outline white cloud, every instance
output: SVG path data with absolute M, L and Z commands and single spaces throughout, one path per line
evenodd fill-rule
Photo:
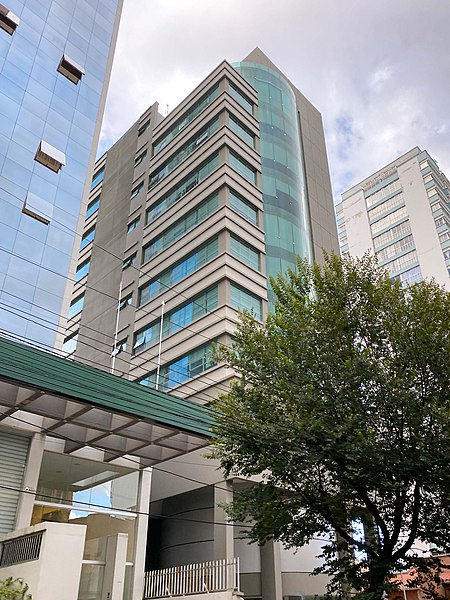
M 442 0 L 378 0 L 372 3 L 356 0 L 162 0 L 125 0 L 122 20 L 102 135 L 104 148 L 115 140 L 157 99 L 160 103 L 160 112 L 166 114 L 166 103 L 171 109 L 224 58 L 232 62 L 242 58 L 258 45 L 320 110 L 324 119 L 334 194 L 337 199 L 341 192 L 416 145 L 428 150 L 438 161 L 444 171 L 450 174 L 450 158 L 448 102 L 450 95 L 450 56 L 447 30 L 450 17 L 450 3 Z

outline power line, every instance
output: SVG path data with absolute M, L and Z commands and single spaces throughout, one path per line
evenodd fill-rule
M 193 392 L 197 395 L 215 402 L 217 398 L 208 393 L 204 390 L 200 390 L 187 383 L 193 377 L 189 377 L 185 382 L 181 382 L 180 385 Z M 28 321 L 28 313 L 19 308 L 13 307 L 6 305 L 8 308 L 0 301 L 0 305 L 3 305 L 3 310 L 19 317 Z M 229 391 L 229 387 L 224 385 L 219 381 L 207 376 L 203 372 L 198 375 L 207 383 L 209 382 L 225 393 Z M 4 330 L 0 330 L 8 337 L 19 339 L 29 344 L 29 339 L 21 336 L 16 336 Z M 37 347 L 42 346 L 48 348 L 52 354 L 58 355 L 53 347 L 43 344 L 39 344 L 39 340 L 31 340 L 35 342 Z M 91 359 L 84 359 L 93 366 L 98 367 L 105 368 L 105 366 Z M 157 364 L 157 359 L 154 354 L 152 358 L 147 356 L 146 363 L 152 363 Z M 71 357 L 65 357 L 61 351 L 61 357 L 69 359 L 78 364 L 86 364 Z M 176 368 L 172 368 L 174 373 L 184 375 L 185 371 Z M 97 351 L 99 349 L 87 342 L 83 341 L 86 346 Z M 129 373 L 118 369 L 114 369 L 126 377 Z M 121 359 L 130 366 L 134 366 L 129 360 Z M 43 325 L 39 325 L 44 328 L 53 331 L 53 328 Z M 16 311 L 25 312 L 25 316 L 21 315 Z M 135 383 L 140 383 L 136 380 L 129 380 Z M 96 341 L 96 339 L 85 336 L 89 339 Z
M 88 510 L 91 507 L 106 510 L 112 513 L 128 513 L 132 516 L 138 515 L 152 517 L 150 512 L 137 510 L 111 507 L 91 502 L 83 502 L 75 499 L 76 504 L 71 505 L 71 511 L 93 512 Z M 251 528 L 251 525 L 241 524 L 236 524 L 232 522 L 227 522 L 198 519 L 189 519 L 185 517 L 180 517 L 173 515 L 166 515 L 162 518 L 166 519 L 205 524 L 209 524 L 232 527 L 247 528 Z M 2 489 L 36 496 L 40 496 L 44 498 L 53 499 L 61 501 L 61 497 L 57 496 L 52 496 L 48 494 L 21 488 L 15 488 L 4 484 L 0 484 L 0 489 Z M 60 502 L 54 504 L 61 504 L 62 509 L 66 508 L 66 506 Z M 158 501 L 151 501 L 149 504 L 154 503 Z M 36 503 L 40 503 L 38 499 Z
M 216 340 L 200 332 L 195 331 L 187 326 L 183 326 L 173 321 L 168 321 L 181 330 L 186 330 L 211 342 L 215 342 Z M 26 258 L 20 256 L 10 251 L 3 249 L 4 251 L 25 261 L 37 266 L 59 276 L 64 277 L 63 275 L 49 268 L 41 266 Z M 226 393 L 228 391 L 228 387 L 223 387 L 221 383 L 207 377 L 206 375 L 201 376 L 206 380 L 210 380 L 213 384 Z M 113 296 L 86 284 L 86 288 L 91 289 L 97 293 L 103 294 L 112 299 L 117 303 L 118 299 L 114 296 Z M 110 338 L 114 339 L 113 337 L 105 333 L 99 332 L 95 329 L 82 323 L 81 327 L 95 332 Z M 66 318 L 66 317 L 58 313 L 49 310 L 44 307 L 34 304 L 39 308 L 46 310 L 50 313 L 61 318 Z M 83 333 L 83 337 L 102 344 L 106 346 L 106 342 L 102 342 Z M 106 351 L 99 348 L 96 348 L 85 342 L 81 339 L 80 342 L 98 351 L 106 353 Z M 141 308 L 145 314 L 148 314 L 159 318 L 158 314 Z M 96 245 L 100 249 L 110 254 L 119 260 L 121 260 L 117 256 L 106 250 L 100 246 Z M 54 331 L 58 326 L 50 322 L 52 326 L 47 328 Z M 10 309 L 19 310 L 19 307 L 7 305 Z M 212 325 L 221 321 L 222 317 L 218 317 Z M 214 399 L 215 398 L 203 392 L 202 393 L 207 397 Z M 180 293 L 179 295 L 189 300 L 190 298 Z M 135 366 L 129 361 L 124 361 L 130 366 Z M 126 351 L 124 353 L 129 355 L 130 357 L 133 356 L 130 352 Z M 19 298 L 8 292 L 5 292 L 11 296 Z M 135 267 L 133 267 L 141 273 L 143 271 Z M 193 303 L 197 304 L 202 307 L 204 306 L 194 301 Z M 151 359 L 146 359 L 150 362 L 156 362 Z M 76 281 L 68 277 L 70 281 L 74 282 Z M 220 344 L 226 347 L 231 348 L 225 344 Z M 94 361 L 90 361 L 94 364 L 99 364 Z M 173 286 L 167 288 L 172 289 L 176 286 Z M 41 320 L 45 320 L 41 317 L 37 317 Z M 63 333 L 67 333 L 67 329 L 65 329 Z M 122 371 L 122 375 L 126 373 Z M 80 235 L 75 232 L 76 235 Z M 46 326 L 42 325 L 40 326 L 44 327 Z M 123 357 L 121 360 L 125 360 Z
M 79 441 L 71 438 L 66 435 L 61 434 L 48 429 L 43 426 L 9 414 L 8 417 L 19 422 L 29 425 L 35 428 L 40 432 L 44 432 L 51 436 L 56 437 L 65 441 L 79 443 Z M 151 468 L 156 471 L 180 478 L 181 479 L 195 483 L 205 487 L 212 485 L 223 491 L 229 491 L 229 489 L 218 485 L 200 481 L 198 479 L 177 473 L 152 465 Z M 130 462 L 136 464 L 141 467 L 140 461 L 130 458 L 126 458 Z M 101 446 L 94 444 L 88 444 L 90 447 L 104 451 L 104 450 Z M 241 492 L 234 492 L 235 494 L 239 494 Z
M 1 248 L 1 250 L 28 263 L 36 266 L 53 274 L 55 274 L 73 283 L 77 283 L 77 281 L 47 267 L 42 266 L 28 258 L 23 257 L 11 251 Z M 213 339 L 200 332 L 191 329 L 186 325 L 182 325 L 170 319 L 165 320 L 181 330 L 186 330 L 209 341 L 213 341 Z M 84 284 L 84 289 L 89 289 L 108 298 L 113 299 L 115 303 L 111 308 L 118 305 L 119 299 L 114 296 L 87 284 Z M 66 319 L 69 321 L 71 320 L 64 315 L 50 310 L 43 306 L 33 302 L 34 306 L 41 308 L 58 317 Z M 99 333 L 115 341 L 115 337 L 100 331 L 83 323 L 82 322 L 81 327 L 86 328 L 95 332 Z M 146 315 L 155 316 L 158 320 L 160 317 L 159 313 L 147 310 L 142 307 L 135 307 L 138 308 Z M 179 295 L 189 300 L 194 304 L 202 308 L 205 307 L 201 304 L 180 293 Z M 218 316 L 216 320 L 212 325 L 216 324 L 222 320 L 222 318 Z M 13 294 L 6 292 L 9 295 L 21 299 Z M 112 270 L 104 275 L 105 277 L 114 271 Z M 67 333 L 67 328 L 64 329 Z
M 24 257 L 17 255 L 12 252 L 2 248 L 2 250 L 17 257 L 26 262 L 37 265 L 41 268 L 53 273 L 70 281 L 73 283 L 78 283 L 77 281 L 62 274 L 40 265 Z M 119 261 L 123 265 L 123 259 L 110 251 L 99 245 L 93 240 L 91 243 L 100 250 L 108 254 Z M 86 289 L 90 289 L 113 299 L 118 303 L 118 298 L 107 293 L 92 286 L 85 285 Z M 190 329 L 186 326 L 181 326 L 180 329 L 186 330 L 201 336 L 210 341 L 214 341 L 212 339 L 205 335 Z M 57 220 L 51 220 L 61 225 L 68 231 L 81 238 L 81 234 L 74 230 L 69 228 Z M 192 300 L 192 298 L 178 291 L 179 296 L 194 303 L 203 308 L 203 305 Z M 140 268 L 130 264 L 130 267 L 146 277 L 150 276 Z M 169 286 L 160 281 L 159 283 L 169 291 L 174 289 L 179 282 L 176 282 L 173 286 Z M 151 311 L 145 310 L 144 313 L 159 318 L 158 314 Z M 16 199 L 20 200 L 21 199 L 4 188 L 0 188 Z M 179 326 L 179 324 L 169 321 L 176 326 Z M 218 318 L 216 322 L 218 322 L 223 319 Z M 11 202 L 9 202 L 13 206 L 17 206 Z M 82 327 L 89 327 L 83 324 Z M 142 305 L 139 310 L 143 310 Z M 59 316 L 66 318 L 65 316 L 61 315 Z M 103 334 L 112 337 L 107 334 Z

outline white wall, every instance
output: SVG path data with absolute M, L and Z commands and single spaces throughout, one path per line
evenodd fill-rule
M 10 576 L 14 578 L 21 577 L 29 586 L 33 600 L 77 600 L 86 530 L 86 525 L 80 525 L 46 522 L 1 536 L 2 541 L 43 531 L 43 536 L 39 559 L 6 567 L 0 568 L 0 581 Z
M 406 164 L 399 167 L 398 172 L 403 188 L 413 236 L 423 277 L 427 279 L 433 278 L 440 284 L 449 287 L 449 278 L 433 216 L 417 158 L 416 158 Z

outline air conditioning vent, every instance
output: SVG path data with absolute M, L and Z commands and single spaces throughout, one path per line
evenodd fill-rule
M 287 596 L 283 596 L 283 600 L 304 600 L 304 596 L 302 595 L 289 595 Z

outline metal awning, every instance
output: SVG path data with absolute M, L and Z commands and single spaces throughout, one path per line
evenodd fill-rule
M 170 394 L 146 388 L 141 385 L 83 364 L 59 357 L 37 348 L 0 337 L 0 423 L 19 425 L 31 422 L 36 423 L 35 414 L 42 417 L 37 428 L 48 434 L 65 440 L 65 452 L 70 454 L 84 447 L 93 447 L 103 451 L 105 461 L 113 461 L 121 457 L 127 457 L 139 462 L 139 466 L 146 467 L 205 446 L 211 436 L 212 419 L 208 408 L 190 400 L 178 398 Z

